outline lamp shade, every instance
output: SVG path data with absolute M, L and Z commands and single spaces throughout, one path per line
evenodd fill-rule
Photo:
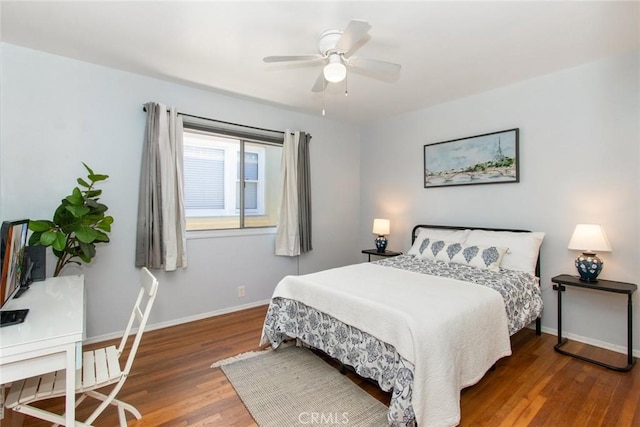
M 592 224 L 577 224 L 568 245 L 568 249 L 573 250 L 577 250 L 585 252 L 610 252 L 612 249 L 610 244 L 604 231 L 600 225 Z
M 372 233 L 381 236 L 390 234 L 390 221 L 387 219 L 374 219 L 373 228 Z
M 329 57 L 329 63 L 325 66 L 323 71 L 324 77 L 327 81 L 334 83 L 340 82 L 345 79 L 346 75 L 346 68 L 338 54 L 331 54 Z

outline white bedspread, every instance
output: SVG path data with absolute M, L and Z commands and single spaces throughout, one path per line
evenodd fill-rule
M 503 299 L 498 292 L 488 288 L 452 279 L 426 275 L 368 263 L 362 263 L 301 276 L 287 276 L 276 287 L 273 296 L 297 300 L 374 336 L 384 342 L 393 345 L 401 356 L 415 365 L 412 403 L 419 426 L 456 426 L 460 420 L 460 392 L 462 388 L 476 383 L 497 360 L 511 354 L 508 326 Z

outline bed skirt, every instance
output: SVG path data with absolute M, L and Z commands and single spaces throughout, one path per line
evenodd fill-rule
M 300 302 L 284 298 L 273 298 L 267 311 L 260 345 L 269 343 L 276 349 L 286 338 L 296 338 L 311 347 L 320 350 L 342 363 L 352 367 L 359 376 L 376 381 L 382 390 L 392 392 L 388 415 L 389 425 L 396 427 L 416 427 L 415 416 L 411 402 L 413 386 L 414 370 L 413 364 L 400 356 L 394 347 L 360 330 Z

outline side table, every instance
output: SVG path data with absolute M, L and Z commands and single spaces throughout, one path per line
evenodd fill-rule
M 369 255 L 368 256 L 368 260 L 370 263 L 371 259 L 371 255 L 374 255 L 382 257 L 393 257 L 397 256 L 402 255 L 402 252 L 389 251 L 385 250 L 384 252 L 380 252 L 376 249 L 366 249 L 361 251 L 363 252 L 361 253 Z
M 551 279 L 554 284 L 552 288 L 558 292 L 558 341 L 554 348 L 557 352 L 616 371 L 624 372 L 628 371 L 634 366 L 636 359 L 632 354 L 632 294 L 638 289 L 636 284 L 599 279 L 597 282 L 588 282 L 580 280 L 578 277 L 565 274 L 556 276 Z M 616 366 L 612 365 L 563 350 L 561 347 L 568 342 L 567 338 L 562 338 L 562 292 L 566 291 L 566 286 L 572 286 L 606 292 L 618 293 L 627 295 L 628 300 L 627 305 L 627 365 L 623 366 Z

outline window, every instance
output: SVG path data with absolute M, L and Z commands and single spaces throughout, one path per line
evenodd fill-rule
M 231 136 L 203 130 L 189 128 L 186 122 L 183 135 L 184 145 L 184 184 L 187 230 L 201 230 L 264 227 L 275 226 L 277 222 L 277 214 L 280 202 L 280 162 L 282 145 Z

